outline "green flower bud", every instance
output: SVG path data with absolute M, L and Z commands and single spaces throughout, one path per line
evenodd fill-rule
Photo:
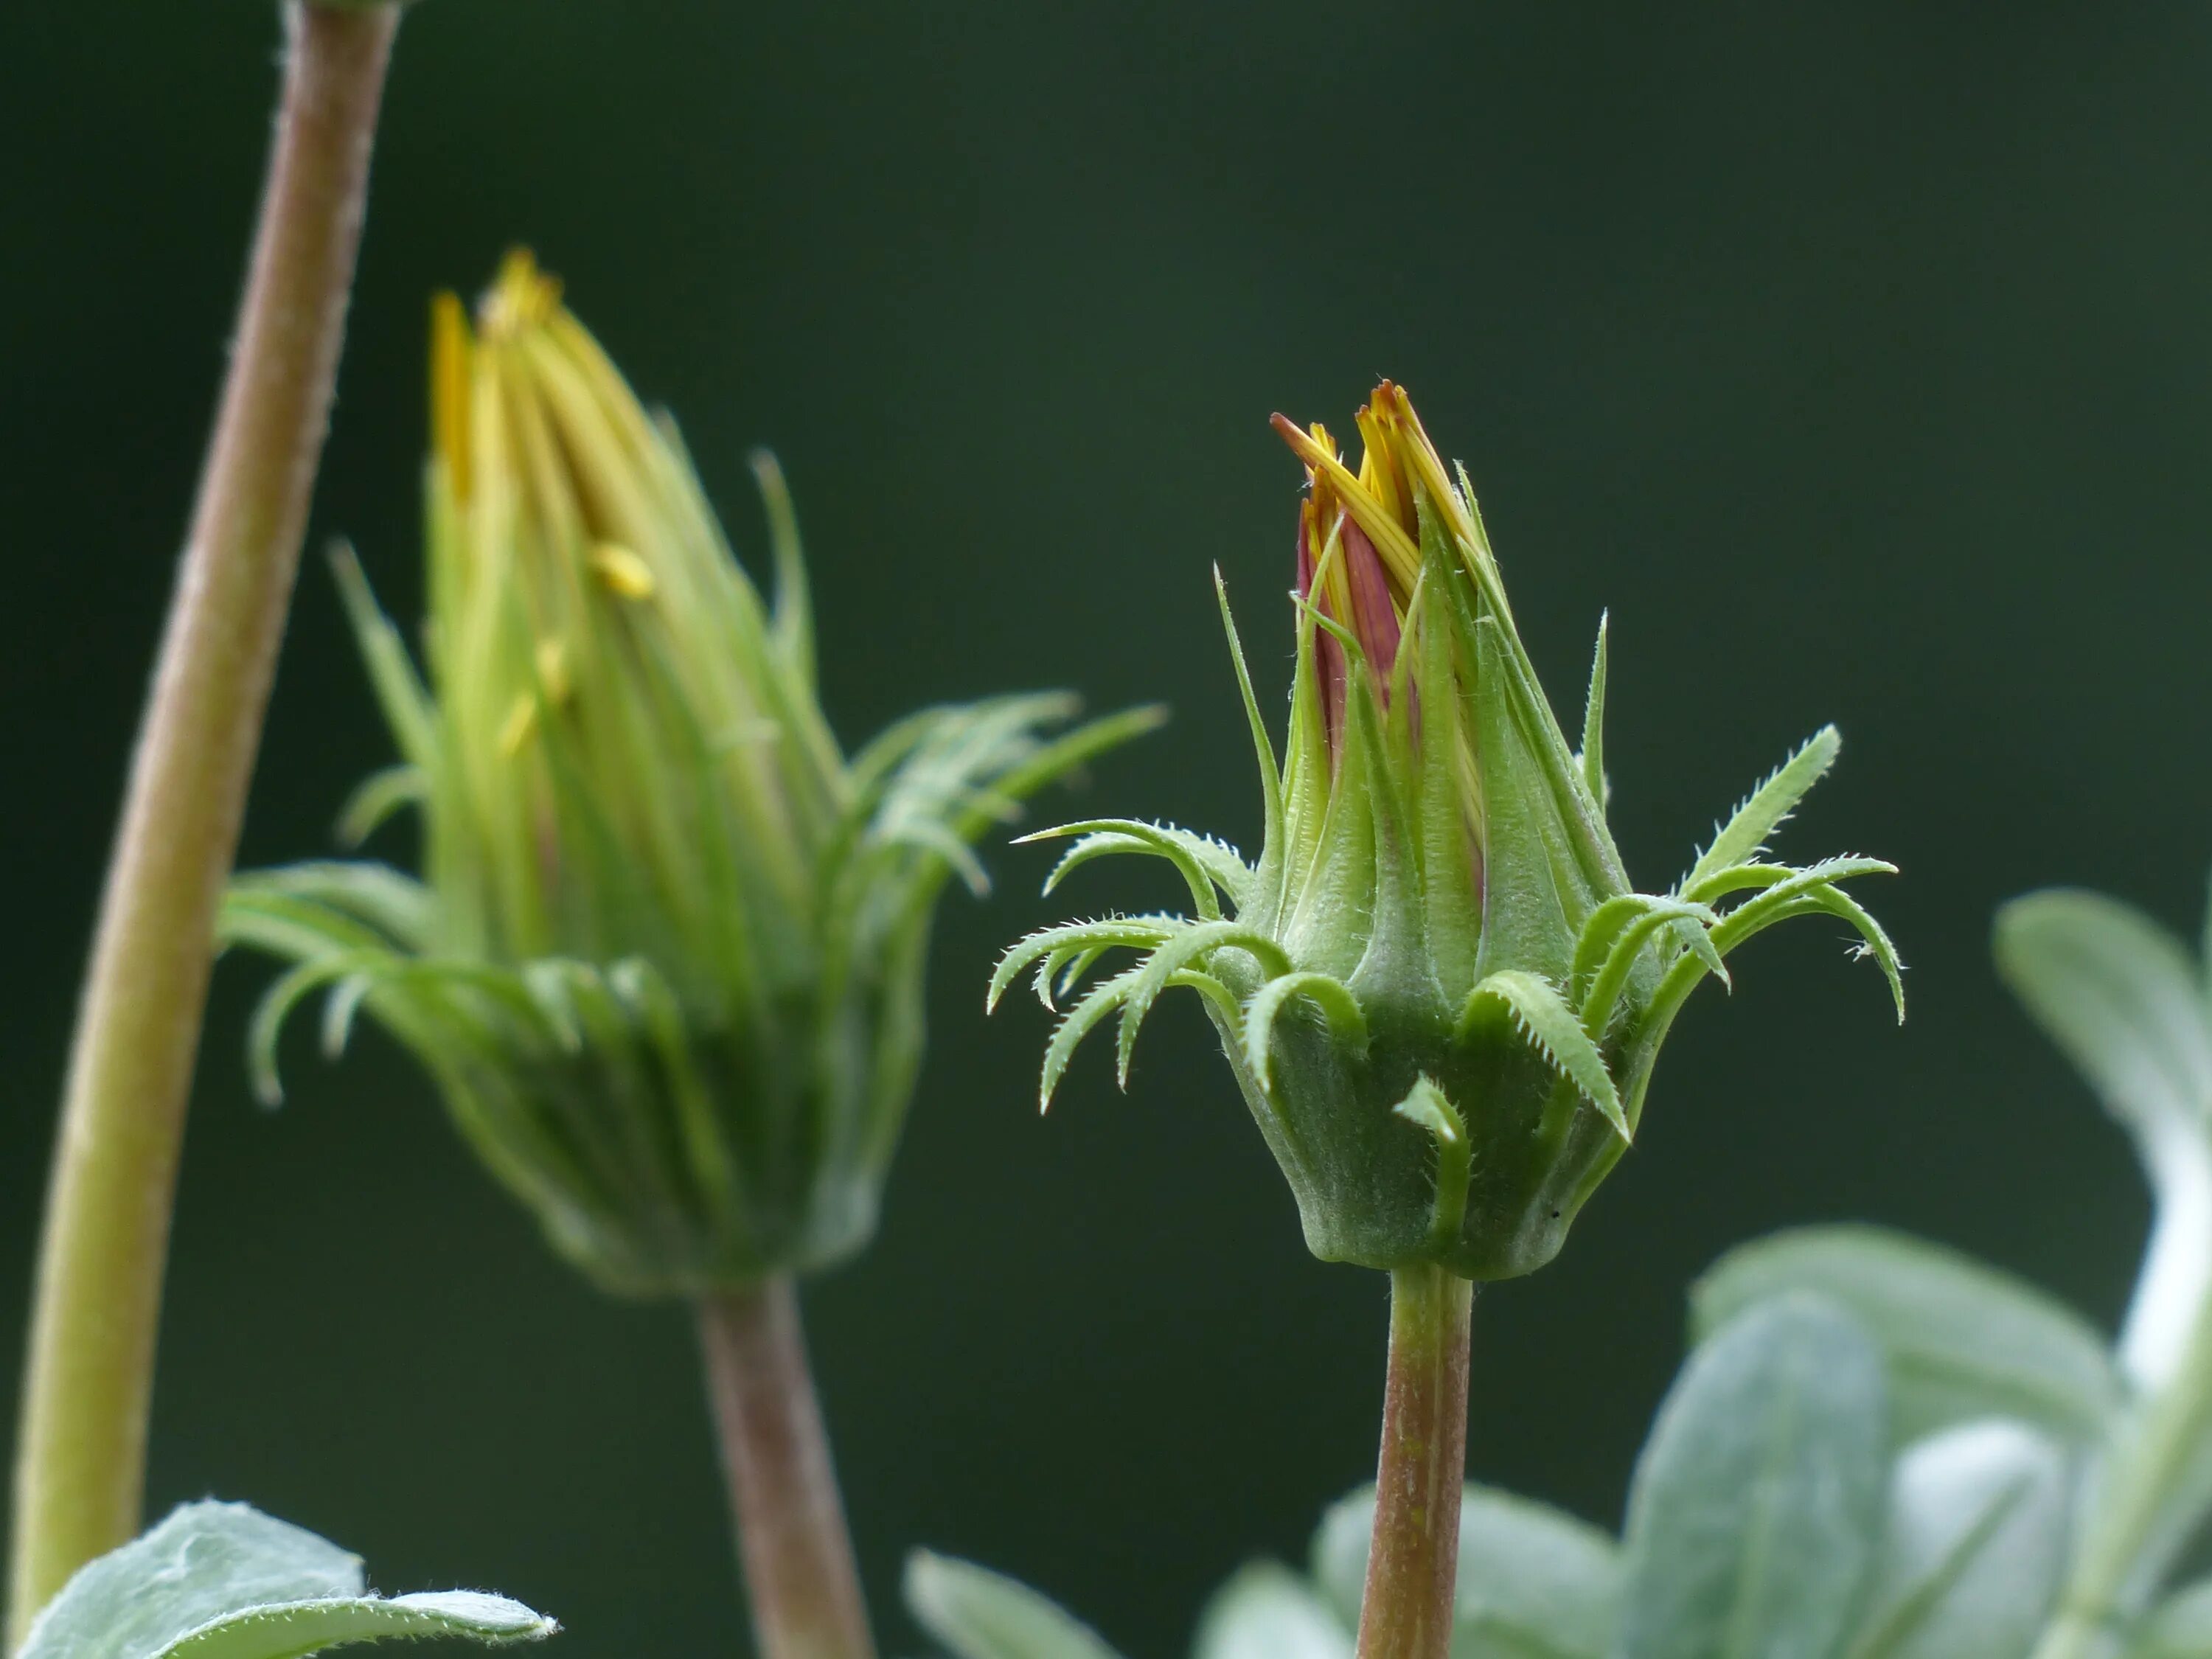
M 867 1241 L 922 1049 L 922 976 L 933 908 L 949 873 L 985 884 L 970 843 L 1079 761 L 1156 722 L 1145 710 L 1042 739 L 1074 706 L 1058 693 L 925 709 L 845 760 L 817 705 L 807 592 L 793 514 L 773 461 L 757 459 L 778 568 L 772 609 L 732 558 L 671 422 L 647 413 L 526 255 L 513 256 L 471 329 L 452 295 L 434 308 L 425 685 L 349 556 L 338 562 L 345 596 L 404 763 L 365 784 L 343 823 L 356 841 L 399 806 L 422 813 L 423 878 L 377 863 L 312 864 L 241 876 L 226 902 L 224 934 L 295 961 L 262 1004 L 252 1039 L 258 1084 L 276 1097 L 275 1041 L 291 1008 L 326 992 L 325 1045 L 336 1054 L 363 1009 L 417 1056 L 488 1167 L 538 1215 L 556 1248 L 612 1289 L 692 1295 L 843 1259 Z
M 1449 477 L 1402 391 L 1385 382 L 1358 418 L 1365 452 L 1357 475 L 1343 466 L 1327 433 L 1276 422 L 1309 469 L 1300 527 L 1297 664 L 1285 757 L 1279 767 L 1222 603 L 1263 778 L 1266 842 L 1256 866 L 1219 842 L 1164 825 L 1101 819 L 1045 833 L 1078 837 L 1046 885 L 1104 854 L 1153 854 L 1176 865 L 1190 890 L 1192 915 L 1117 915 L 1042 931 L 1015 945 L 994 975 L 992 1003 L 1025 970 L 1048 1007 L 1068 996 L 1109 951 L 1134 950 L 1139 958 L 1075 1000 L 1047 1049 L 1042 1091 L 1047 1102 L 1079 1042 L 1117 1010 L 1122 1081 L 1143 1019 L 1171 986 L 1200 992 L 1255 1121 L 1292 1188 L 1315 1255 L 1389 1270 L 1425 1261 L 1478 1279 L 1529 1273 L 1555 1255 L 1574 1217 L 1629 1144 L 1662 1037 L 1687 995 L 1735 946 L 1779 920 L 1820 913 L 1847 921 L 1887 975 L 1903 1018 L 1899 964 L 1887 937 L 1839 884 L 1893 866 L 1873 859 L 1837 859 L 1796 869 L 1765 860 L 1763 843 L 1836 757 L 1834 730 L 1820 732 L 1745 802 L 1678 887 L 1661 896 L 1632 888 L 1605 820 L 1601 735 L 1606 667 L 1601 626 L 1581 752 L 1571 750 L 1524 653 L 1465 474 Z

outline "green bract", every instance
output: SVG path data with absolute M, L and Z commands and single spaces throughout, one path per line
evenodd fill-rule
M 1318 1256 L 1390 1269 L 1425 1260 L 1474 1279 L 1519 1275 L 1547 1262 L 1634 1130 L 1659 1045 L 1686 997 L 1734 948 L 1775 922 L 1809 914 L 1838 917 L 1856 931 L 1903 1005 L 1897 956 L 1882 930 L 1840 884 L 1893 866 L 1855 857 L 1791 868 L 1765 858 L 1764 843 L 1836 757 L 1834 730 L 1818 733 L 1742 805 L 1675 890 L 1655 895 L 1632 887 L 1605 822 L 1601 734 L 1606 666 L 1601 629 L 1580 753 L 1570 750 L 1523 650 L 1465 477 L 1449 479 L 1402 391 L 1385 382 L 1358 418 L 1366 453 L 1357 477 L 1342 466 L 1327 434 L 1279 424 L 1307 464 L 1312 485 L 1300 529 L 1301 611 L 1287 752 L 1279 768 L 1237 655 L 1265 793 L 1265 844 L 1256 866 L 1212 839 L 1133 820 L 1097 820 L 1046 833 L 1079 837 L 1046 885 L 1104 854 L 1144 853 L 1169 860 L 1188 884 L 1193 915 L 1115 915 L 1046 930 L 1017 944 L 994 975 L 993 1002 L 1026 969 L 1050 1007 L 1113 950 L 1139 957 L 1075 1002 L 1049 1044 L 1042 1080 L 1048 1100 L 1081 1038 L 1118 1010 L 1122 1079 L 1143 1020 L 1163 992 L 1183 985 L 1201 994 L 1253 1114 L 1297 1196 L 1308 1245 Z
M 240 877 L 225 904 L 224 936 L 294 960 L 260 1008 L 252 1042 L 258 1084 L 273 1099 L 276 1034 L 301 999 L 327 991 L 323 1036 L 334 1054 L 366 1009 L 433 1073 L 459 1127 L 496 1175 L 538 1213 L 555 1246 L 606 1285 L 632 1292 L 691 1294 L 841 1259 L 866 1243 L 922 1048 L 922 967 L 933 907 L 949 872 L 983 884 L 970 843 L 1039 786 L 1156 719 L 1142 710 L 1041 740 L 1075 705 L 1057 693 L 922 710 L 845 760 L 816 702 L 811 626 L 793 519 L 773 463 L 757 463 L 778 562 L 773 611 L 732 559 L 672 425 L 649 416 L 526 257 L 516 256 L 486 300 L 475 332 L 449 295 L 435 313 L 426 688 L 349 558 L 338 566 L 344 592 L 404 763 L 364 785 L 343 823 L 356 840 L 402 805 L 422 814 L 424 878 L 376 863 L 307 864 Z

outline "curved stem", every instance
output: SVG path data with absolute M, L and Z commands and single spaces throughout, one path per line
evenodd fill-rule
M 2081 1537 L 2057 1609 L 2035 1651 L 2036 1659 L 2110 1659 L 2122 1646 L 2122 1632 L 2143 1607 L 2203 1516 L 2212 1490 L 2204 1449 L 2212 1429 L 2212 1305 L 2203 1310 L 2172 1375 L 2138 1407 L 2139 1415 L 2114 1449 L 2081 1524 Z
M 708 1387 L 759 1651 L 764 1659 L 873 1659 L 873 1647 L 826 1435 L 806 1358 L 795 1289 L 789 1277 L 776 1277 L 757 1286 L 705 1297 L 697 1308 Z
M 1358 1638 L 1358 1659 L 1446 1659 L 1449 1648 L 1457 1562 L 1459 1519 L 1465 1467 L 1473 1284 L 1440 1267 L 1425 1265 L 1394 1270 L 1388 1370 L 1375 1520 Z
M 213 918 L 231 864 L 325 428 L 364 207 L 369 155 L 398 9 L 391 5 L 341 10 L 295 1 L 287 8 L 283 85 L 259 220 L 228 375 L 131 768 L 82 999 L 51 1177 L 19 1434 L 10 1592 L 10 1646 L 75 1568 L 138 1530 L 156 1330 L 184 1116 L 210 969 Z

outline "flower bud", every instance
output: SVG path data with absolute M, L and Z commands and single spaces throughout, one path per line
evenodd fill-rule
M 1297 1198 L 1308 1245 L 1318 1256 L 1389 1269 L 1428 1261 L 1478 1279 L 1531 1272 L 1555 1255 L 1574 1217 L 1629 1144 L 1662 1039 L 1687 994 L 1737 945 L 1778 921 L 1818 913 L 1844 920 L 1887 973 L 1903 1017 L 1899 965 L 1887 937 L 1839 884 L 1893 866 L 1844 858 L 1796 869 L 1766 860 L 1763 843 L 1836 757 L 1834 730 L 1820 732 L 1746 801 L 1675 890 L 1651 895 L 1632 886 L 1606 822 L 1601 745 L 1606 637 L 1601 625 L 1580 752 L 1570 748 L 1524 651 L 1465 474 L 1449 477 L 1401 389 L 1385 382 L 1357 418 L 1364 453 L 1355 474 L 1324 431 L 1276 422 L 1309 472 L 1298 533 L 1297 661 L 1285 754 L 1278 764 L 1222 603 L 1262 775 L 1266 839 L 1256 865 L 1212 839 L 1137 820 L 1096 820 L 1045 833 L 1078 837 L 1046 885 L 1106 853 L 1153 854 L 1180 870 L 1194 914 L 1112 917 L 1033 934 L 1001 959 L 992 1001 L 1026 970 L 1048 1007 L 1068 995 L 1109 951 L 1134 950 L 1138 959 L 1073 1003 L 1047 1051 L 1042 1094 L 1048 1100 L 1078 1042 L 1117 1011 L 1122 1081 L 1139 1027 L 1162 992 L 1182 985 L 1201 994 L 1253 1115 Z
M 756 458 L 778 570 L 772 608 L 733 559 L 671 422 L 647 412 L 526 254 L 512 256 L 471 325 L 451 295 L 434 307 L 425 685 L 349 556 L 337 566 L 348 605 L 404 763 L 366 784 L 343 821 L 356 839 L 401 805 L 422 813 L 423 878 L 375 863 L 305 865 L 240 877 L 226 904 L 225 935 L 295 960 L 264 1002 L 253 1036 L 258 1081 L 275 1097 L 274 1042 L 289 1009 L 326 990 L 325 1046 L 342 1049 L 356 1010 L 365 1009 L 420 1059 L 487 1165 L 538 1214 L 556 1249 L 614 1289 L 691 1295 L 842 1259 L 866 1242 L 921 1053 L 923 966 L 933 904 L 949 873 L 984 884 L 971 844 L 1032 790 L 1155 719 L 1142 710 L 1043 741 L 1074 704 L 1059 693 L 924 709 L 846 761 L 816 701 L 813 631 L 795 526 L 775 463 Z

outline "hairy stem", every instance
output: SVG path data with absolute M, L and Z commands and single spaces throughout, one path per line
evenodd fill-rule
M 759 1651 L 764 1659 L 872 1659 L 874 1650 L 823 1425 L 806 1357 L 795 1287 L 788 1277 L 776 1277 L 751 1288 L 704 1298 L 697 1309 L 709 1392 Z
M 1440 1267 L 1425 1265 L 1394 1270 L 1387 1383 L 1372 1538 L 1358 1640 L 1358 1659 L 1446 1659 L 1449 1646 L 1457 1563 L 1459 1518 L 1465 1466 L 1473 1284 Z
M 328 415 L 363 211 L 371 143 L 398 11 L 391 5 L 343 10 L 293 2 L 285 11 L 288 51 L 264 198 L 226 381 L 131 770 L 80 1007 L 52 1165 L 19 1431 L 10 1589 L 10 1647 L 76 1567 L 133 1536 L 140 1522 L 151 1379 L 176 1171 L 210 971 L 213 919 L 231 865 Z

